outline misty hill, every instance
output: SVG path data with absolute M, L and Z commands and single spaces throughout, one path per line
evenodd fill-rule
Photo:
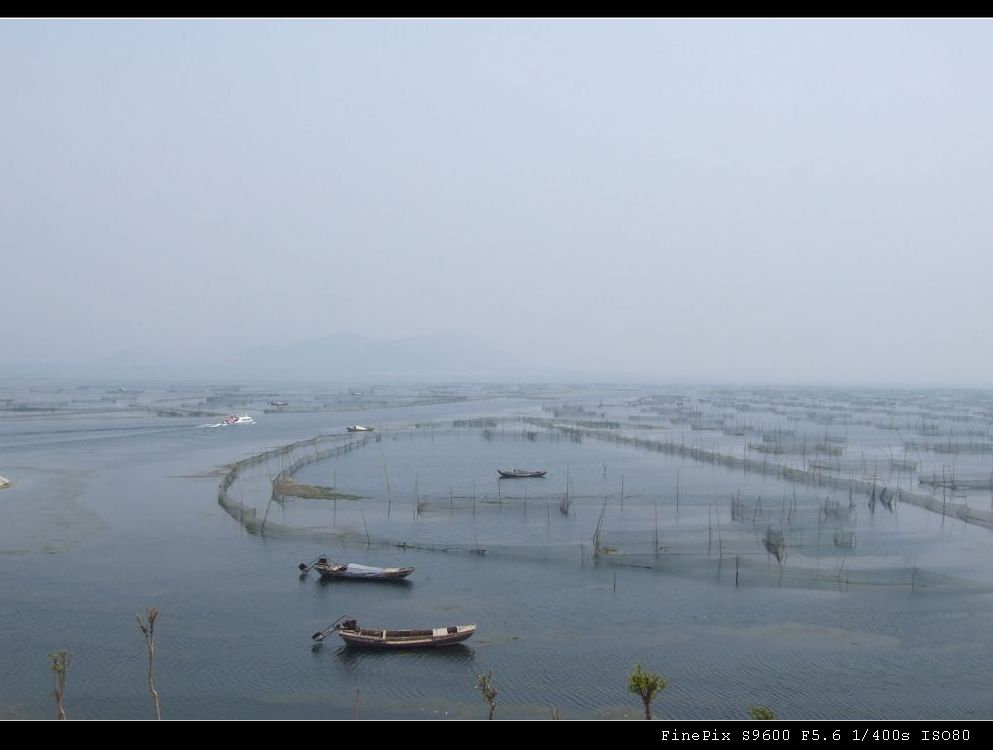
M 527 368 L 514 356 L 485 345 L 469 335 L 454 334 L 386 340 L 341 333 L 321 338 L 290 344 L 255 347 L 241 352 L 224 363 L 226 373 L 232 376 L 274 379 L 312 380 L 368 379 L 408 381 L 413 380 L 487 380 L 519 377 L 526 374 Z
M 320 338 L 291 343 L 257 346 L 216 357 L 184 358 L 169 357 L 142 347 L 123 348 L 111 356 L 84 361 L 55 361 L 0 364 L 0 376 L 161 379 L 208 379 L 298 381 L 332 381 L 361 380 L 406 382 L 429 381 L 485 381 L 570 379 L 582 376 L 559 367 L 549 367 L 528 350 L 527 354 L 510 353 L 486 344 L 467 334 L 448 334 L 395 339 L 379 339 L 347 333 L 341 333 Z

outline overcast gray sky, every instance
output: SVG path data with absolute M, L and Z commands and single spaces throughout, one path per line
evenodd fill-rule
M 102 357 L 136 346 L 176 360 L 345 332 L 388 339 L 460 330 L 554 366 L 671 379 L 988 384 L 993 372 L 990 293 L 993 288 L 993 24 L 989 21 L 686 21 L 6 21 L 0 23 L 0 367 L 5 363 Z

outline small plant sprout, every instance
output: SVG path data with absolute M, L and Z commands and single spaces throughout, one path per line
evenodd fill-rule
M 635 670 L 629 677 L 628 686 L 629 692 L 636 694 L 640 697 L 644 705 L 645 719 L 652 720 L 651 705 L 658 693 L 667 687 L 667 681 L 662 675 L 643 671 L 641 665 L 637 664 Z

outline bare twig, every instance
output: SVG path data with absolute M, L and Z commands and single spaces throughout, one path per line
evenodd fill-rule
M 63 703 L 63 697 L 71 655 L 68 651 L 63 650 L 50 654 L 54 676 L 54 692 L 58 710 L 58 719 L 63 721 L 67 719 Z
M 496 697 L 498 693 L 497 688 L 493 685 L 491 677 L 491 672 L 478 675 L 478 681 L 476 687 L 489 707 L 488 719 L 493 720 L 496 703 Z
M 136 619 L 145 639 L 148 651 L 148 668 L 147 679 L 149 690 L 152 696 L 156 712 L 156 718 L 161 720 L 159 696 L 154 686 L 153 681 L 154 641 L 154 626 L 158 613 L 155 608 L 147 608 L 147 623 L 143 621 L 140 615 L 136 615 Z

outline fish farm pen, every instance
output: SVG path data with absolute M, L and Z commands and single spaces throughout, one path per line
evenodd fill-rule
M 325 435 L 260 452 L 233 465 L 221 481 L 218 497 L 221 506 L 250 533 L 311 539 L 351 547 L 388 547 L 527 559 L 558 560 L 564 564 L 632 567 L 709 580 L 721 585 L 809 588 L 904 587 L 914 591 L 941 588 L 993 590 L 990 581 L 930 567 L 935 519 L 993 529 L 991 505 L 989 479 L 953 479 L 922 468 L 920 459 L 891 459 L 893 445 L 880 452 L 868 440 L 855 457 L 845 430 L 857 420 L 833 415 L 828 433 L 708 416 L 704 409 L 662 409 L 653 402 L 641 406 L 655 411 L 648 420 L 602 418 L 611 407 L 556 409 L 560 416 L 468 419 L 387 427 L 356 435 Z M 496 467 L 539 463 L 548 476 L 500 481 Z M 823 423 L 804 413 L 806 423 Z M 721 440 L 699 437 L 719 433 Z

